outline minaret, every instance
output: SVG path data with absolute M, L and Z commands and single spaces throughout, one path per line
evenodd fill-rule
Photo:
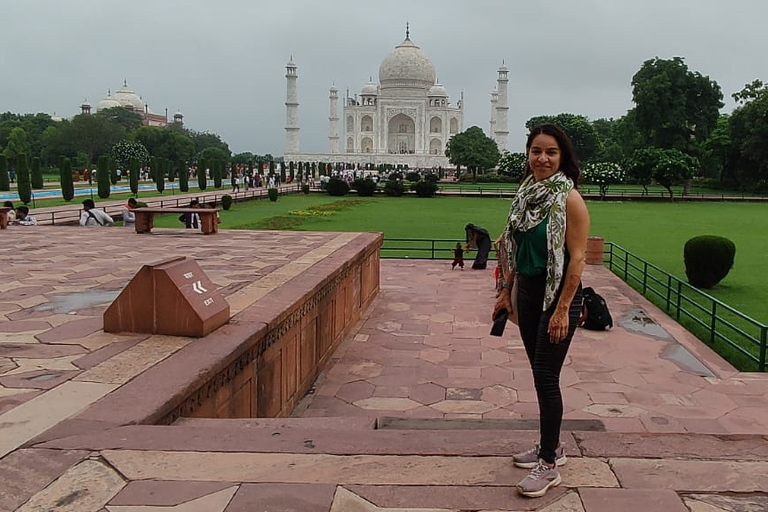
M 508 71 L 503 62 L 498 71 L 497 89 L 498 97 L 496 107 L 496 112 L 495 139 L 500 151 L 507 150 L 508 144 L 508 88 Z
M 287 91 L 286 102 L 286 123 L 285 127 L 286 135 L 286 143 L 285 154 L 299 154 L 299 134 L 298 109 L 299 105 L 297 95 L 297 66 L 292 62 L 292 55 L 286 66 Z
M 330 90 L 330 112 L 329 119 L 330 123 L 329 132 L 329 138 L 330 152 L 333 154 L 339 154 L 339 128 L 338 105 L 338 89 L 333 85 Z
M 490 129 L 489 136 L 496 142 L 496 109 L 498 97 L 498 92 L 494 89 L 491 94 L 491 102 Z

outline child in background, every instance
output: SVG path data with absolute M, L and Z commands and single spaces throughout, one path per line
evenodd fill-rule
M 452 270 L 456 269 L 455 268 L 458 264 L 461 270 L 465 269 L 464 268 L 464 260 L 463 258 L 464 250 L 461 243 L 457 243 L 455 248 L 451 251 L 454 255 L 454 259 L 451 266 Z

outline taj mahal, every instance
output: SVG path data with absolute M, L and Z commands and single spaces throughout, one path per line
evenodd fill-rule
M 291 58 L 286 67 L 286 145 L 284 159 L 288 161 L 323 161 L 332 163 L 375 164 L 407 164 L 409 168 L 434 168 L 451 166 L 443 153 L 450 138 L 463 130 L 464 104 L 463 95 L 453 106 L 443 85 L 437 82 L 434 64 L 410 38 L 410 30 L 406 27 L 406 37 L 380 64 L 377 84 L 371 79 L 361 88 L 360 95 L 344 97 L 341 120 L 339 116 L 339 90 L 334 86 L 330 88 L 329 101 L 330 105 L 328 143 L 328 153 L 300 153 L 299 102 L 297 92 L 298 67 Z M 507 149 L 508 131 L 508 69 L 502 64 L 498 71 L 496 88 L 491 95 L 490 137 L 494 139 L 501 150 Z M 344 130 L 340 135 L 340 119 Z

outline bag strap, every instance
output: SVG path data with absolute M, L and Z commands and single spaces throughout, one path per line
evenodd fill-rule
M 90 217 L 96 221 L 96 222 L 99 226 L 103 226 L 103 224 L 95 215 L 91 210 L 88 210 L 87 212 L 89 216 Z

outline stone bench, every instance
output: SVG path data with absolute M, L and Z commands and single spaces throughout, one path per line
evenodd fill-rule
M 13 209 L 9 207 L 1 207 L 0 210 L 0 229 L 7 229 L 8 223 L 8 213 Z
M 219 208 L 152 208 L 144 207 L 135 209 L 133 211 L 135 215 L 135 228 L 137 233 L 150 233 L 153 226 L 153 216 L 159 214 L 173 213 L 178 214 L 196 214 L 200 217 L 201 230 L 203 234 L 210 234 L 217 233 L 219 220 L 218 214 Z

